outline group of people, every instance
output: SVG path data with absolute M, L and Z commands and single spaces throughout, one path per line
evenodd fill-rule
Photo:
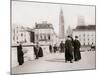
M 78 36 L 75 36 L 75 40 L 72 40 L 74 39 L 70 36 L 67 36 L 67 38 L 65 42 L 65 62 L 70 61 L 71 64 L 73 59 L 75 60 L 73 61 L 77 61 L 81 59 L 81 55 L 80 50 L 81 45 L 78 39 Z
M 62 40 L 59 47 L 58 47 L 55 43 L 53 47 L 50 43 L 49 48 L 50 53 L 56 53 L 58 51 L 62 53 L 63 51 L 64 53 L 64 44 Z
M 81 59 L 81 55 L 80 50 L 81 45 L 78 39 L 78 36 L 75 36 L 75 40 L 72 40 L 74 39 L 70 36 L 67 36 L 67 38 L 64 44 L 61 40 L 60 47 L 60 52 L 65 52 L 65 62 L 70 61 L 71 64 L 73 59 L 75 60 L 73 61 L 77 61 Z M 17 47 L 17 56 L 19 65 L 22 65 L 24 62 L 24 54 L 22 49 L 22 45 L 20 43 Z M 38 59 L 39 57 L 43 57 L 43 51 L 41 45 L 40 47 L 37 41 L 36 45 L 33 46 L 34 50 L 35 59 Z M 52 45 L 49 45 L 49 47 L 50 53 L 54 52 L 55 54 L 57 50 L 58 52 L 58 49 L 56 45 L 56 43 L 53 48 L 53 51 L 52 49 Z
M 55 43 L 55 45 L 54 46 L 50 45 L 49 46 L 49 50 L 51 54 L 52 52 L 56 53 L 56 51 L 60 51 L 58 52 L 63 53 L 65 52 L 65 62 L 70 61 L 71 64 L 73 59 L 75 60 L 73 61 L 77 61 L 81 59 L 80 47 L 81 47 L 80 41 L 78 39 L 78 35 L 77 37 L 76 35 L 74 40 L 71 36 L 67 36 L 67 38 L 64 44 L 62 40 L 58 48 Z
M 55 46 L 49 45 L 49 49 L 50 53 L 56 53 L 58 51 L 58 47 L 55 45 L 57 44 L 53 45 Z
M 22 45 L 20 42 L 19 45 L 17 47 L 17 57 L 19 65 L 22 65 L 24 62 L 24 54 L 23 50 Z M 41 47 L 41 45 L 40 47 L 37 41 L 36 45 L 33 46 L 34 50 L 35 59 L 38 59 L 39 57 L 43 57 L 43 51 Z

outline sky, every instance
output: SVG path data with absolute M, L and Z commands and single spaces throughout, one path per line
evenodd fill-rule
M 54 29 L 55 33 L 59 34 L 59 18 L 61 8 L 63 11 L 64 20 L 65 32 L 67 29 L 69 25 L 71 28 L 75 28 L 78 24 L 78 17 L 81 16 L 82 16 L 85 23 L 85 25 L 89 25 L 90 24 L 95 25 L 95 7 L 93 6 L 87 6 L 77 5 L 61 4 L 57 4 L 45 3 L 29 2 L 16 1 L 12 1 L 12 26 L 13 24 L 17 25 L 21 25 L 23 26 L 32 28 L 35 27 L 35 22 L 40 23 L 42 23 L 42 21 L 47 21 L 49 23 L 53 24 Z

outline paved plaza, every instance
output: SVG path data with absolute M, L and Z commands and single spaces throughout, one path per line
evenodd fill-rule
M 33 60 L 25 62 L 22 66 L 19 66 L 12 68 L 12 72 L 13 74 L 24 73 L 29 73 L 44 72 L 59 71 L 65 71 L 72 70 L 76 70 L 91 69 L 95 69 L 95 51 L 84 51 L 86 52 L 81 52 L 82 59 L 80 61 L 74 62 L 73 60 L 73 63 L 67 62 L 66 64 L 64 58 L 64 53 L 55 53 L 54 55 L 54 53 L 46 55 L 45 56 L 40 58 L 36 60 Z

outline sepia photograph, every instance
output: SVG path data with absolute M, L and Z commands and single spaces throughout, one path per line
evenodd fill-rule
M 80 70 L 95 70 L 96 68 L 96 6 L 94 5 L 86 5 L 76 4 L 58 3 L 42 2 L 32 1 L 12 0 L 11 1 L 11 56 L 11 74 L 31 74 L 35 73 L 54 72 L 58 72 Z

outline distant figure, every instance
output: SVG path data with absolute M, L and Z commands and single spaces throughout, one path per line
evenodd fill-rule
M 56 43 L 53 48 L 54 49 L 54 53 L 56 53 L 57 49 Z
M 51 54 L 52 52 L 52 45 L 49 45 L 49 50 Z
M 24 54 L 22 50 L 22 45 L 20 43 L 18 47 L 17 45 L 17 56 L 19 65 L 22 65 L 24 62 L 24 57 L 23 56 Z
M 43 57 L 43 52 L 42 47 L 39 46 L 39 50 L 38 55 L 39 57 Z
M 63 41 L 61 41 L 60 46 L 60 51 L 61 53 L 64 52 L 64 45 Z
M 78 40 L 78 36 L 75 36 L 74 45 L 74 60 L 77 61 L 81 59 L 80 47 L 81 47 L 80 41 Z
M 70 36 L 67 36 L 67 40 L 65 42 L 65 62 L 70 61 L 70 63 L 74 63 L 72 61 L 73 57 L 72 50 L 73 45 L 72 47 L 72 41 Z
M 93 42 L 92 42 L 90 51 L 91 51 L 95 50 L 95 46 Z
M 38 57 L 39 48 L 38 41 L 34 47 L 34 49 L 35 59 L 38 59 L 39 55 Z
M 40 57 L 43 57 L 43 51 L 41 47 L 40 47 L 38 43 L 36 43 L 36 45 L 34 47 L 34 52 L 36 57 L 34 58 L 37 59 Z

